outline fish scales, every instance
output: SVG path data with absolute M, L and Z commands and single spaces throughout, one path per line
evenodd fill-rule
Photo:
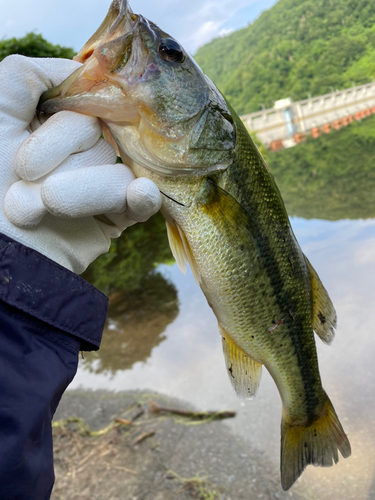
M 188 182 L 185 186 L 177 183 L 174 178 L 165 178 L 149 173 L 138 167 L 134 167 L 137 176 L 149 176 L 165 193 L 186 206 L 181 206 L 168 199 L 164 201 L 164 210 L 184 231 L 195 258 L 197 266 L 201 271 L 201 286 L 221 325 L 246 352 L 267 367 L 281 388 L 288 387 L 282 394 L 291 416 L 295 405 L 295 414 L 301 417 L 301 408 L 308 422 L 316 417 L 317 397 L 321 389 L 311 318 L 310 298 L 306 284 L 308 280 L 306 265 L 290 227 L 287 215 L 279 200 L 280 193 L 269 191 L 274 182 L 246 131 L 241 130 L 242 124 L 237 122 L 237 161 L 218 179 L 212 176 Z M 201 207 L 211 203 L 204 196 L 208 179 L 213 179 L 243 207 L 248 214 L 247 227 L 240 240 L 238 232 L 229 227 L 224 219 L 215 219 Z M 280 318 L 285 318 L 285 322 L 272 332 L 267 329 Z M 296 398 L 289 395 L 293 391 L 301 395 Z M 243 163 L 250 164 L 253 168 L 243 168 Z M 289 263 L 291 258 L 295 263 L 293 267 Z M 300 282 L 296 289 L 296 276 Z
M 267 357 L 276 363 L 261 360 L 277 381 L 279 377 L 287 377 L 289 372 L 285 373 L 285 366 L 291 367 L 291 356 L 298 367 L 304 388 L 301 397 L 294 398 L 296 406 L 305 406 L 305 412 L 308 420 L 312 420 L 317 416 L 313 413 L 317 406 L 317 398 L 316 393 L 321 391 L 314 336 L 311 321 L 311 295 L 307 267 L 301 251 L 290 226 L 289 220 L 276 185 L 250 138 L 241 121 L 236 120 L 237 134 L 238 168 L 230 168 L 224 175 L 225 188 L 230 192 L 235 192 L 239 202 L 247 211 L 252 220 L 253 229 L 259 249 L 258 258 L 269 279 L 268 289 L 274 298 L 274 303 L 280 310 L 274 310 L 272 319 L 277 322 L 281 318 L 285 318 L 285 322 L 279 326 L 268 336 L 264 333 L 270 344 L 268 348 L 269 353 Z M 264 313 L 256 323 L 258 331 L 265 332 L 270 321 L 269 316 L 272 309 L 264 302 Z M 289 338 L 292 349 L 287 351 L 283 343 Z M 288 390 L 300 391 L 293 382 Z M 242 164 L 250 164 L 252 168 L 243 168 Z M 279 375 L 272 366 L 279 366 Z M 238 189 L 244 185 L 249 189 Z M 277 353 L 277 357 L 271 353 Z
M 327 344 L 333 340 L 336 316 L 332 303 L 317 274 L 301 250 L 293 233 L 280 193 L 263 159 L 241 121 L 217 89 L 176 41 L 142 16 L 133 14 L 126 0 L 114 0 L 105 21 L 78 54 L 77 59 L 84 64 L 63 83 L 42 96 L 40 110 L 49 113 L 67 109 L 100 117 L 106 124 L 106 138 L 116 147 L 124 162 L 130 166 L 137 177 L 145 176 L 154 181 L 163 195 L 162 212 L 166 219 L 171 249 L 181 270 L 185 271 L 188 262 L 218 321 L 227 371 L 234 389 L 240 397 L 252 397 L 257 393 L 263 364 L 267 368 L 277 385 L 283 404 L 281 427 L 281 482 L 284 489 L 290 488 L 308 464 L 329 466 L 338 461 L 338 449 L 345 459 L 351 453 L 349 441 L 321 384 L 315 343 L 314 332 Z

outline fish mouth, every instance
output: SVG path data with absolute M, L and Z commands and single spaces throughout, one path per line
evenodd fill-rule
M 89 58 L 90 58 L 94 51 L 100 44 L 114 40 L 122 36 L 125 36 L 133 30 L 138 20 L 138 16 L 134 15 L 127 0 L 114 0 L 110 6 L 108 13 L 102 23 L 94 34 L 90 38 L 74 58 L 74 60 L 83 63 Z
M 134 14 L 130 8 L 127 0 L 114 0 L 103 23 L 74 58 L 83 65 L 58 86 L 49 90 L 42 95 L 37 110 L 49 115 L 66 109 L 102 119 L 106 126 L 105 138 L 113 144 L 125 163 L 129 164 L 130 159 L 135 164 L 162 175 L 181 175 L 190 176 L 203 175 L 209 171 L 224 170 L 233 162 L 234 134 L 234 124 L 226 118 L 230 113 L 223 98 L 219 92 L 172 37 L 142 16 Z M 186 71 L 188 75 L 189 85 L 186 79 Z
M 50 114 L 63 110 L 70 110 L 114 121 L 126 121 L 131 123 L 139 120 L 138 112 L 129 96 L 130 91 L 148 75 L 156 73 L 156 67 L 150 60 L 149 54 L 143 43 L 140 33 L 148 23 L 147 19 L 133 13 L 127 0 L 114 0 L 104 20 L 98 29 L 73 59 L 83 64 L 58 86 L 47 91 L 41 96 L 38 106 L 39 111 Z M 131 68 L 124 70 L 130 61 Z

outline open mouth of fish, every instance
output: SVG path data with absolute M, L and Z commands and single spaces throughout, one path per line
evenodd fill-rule
M 119 152 L 126 163 L 129 159 L 162 175 L 205 175 L 208 171 L 226 169 L 233 162 L 231 152 L 234 146 L 234 128 L 230 121 L 230 114 L 222 96 L 177 41 L 141 15 L 134 14 L 126 0 L 115 0 L 101 26 L 74 58 L 83 65 L 61 84 L 42 94 L 38 109 L 48 114 L 64 110 L 70 110 L 101 118 L 106 124 L 113 138 L 106 136 L 112 143 L 114 137 Z M 206 135 L 212 126 L 209 122 L 213 113 L 217 114 L 218 129 L 223 135 L 221 142 L 217 132 L 211 131 L 215 145 L 207 148 Z M 205 141 L 204 148 L 200 145 L 203 135 Z
M 64 109 L 71 109 L 78 112 L 83 112 L 113 121 L 140 122 L 140 116 L 136 106 L 137 102 L 132 94 L 136 86 L 158 72 L 157 66 L 153 63 L 148 64 L 148 55 L 142 41 L 142 34 L 152 38 L 153 34 L 148 21 L 141 16 L 133 14 L 127 2 L 118 1 L 112 4 L 111 8 L 101 26 L 73 59 L 84 64 L 60 85 L 44 93 L 38 105 L 46 112 L 52 113 L 61 110 L 61 100 L 64 100 Z

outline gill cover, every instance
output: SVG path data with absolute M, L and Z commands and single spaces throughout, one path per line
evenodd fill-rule
M 122 156 L 162 175 L 203 175 L 214 170 L 226 169 L 233 161 L 235 144 L 235 128 L 230 112 L 222 95 L 175 39 L 142 16 L 133 13 L 126 0 L 114 0 L 105 19 L 99 28 L 74 59 L 84 64 L 60 85 L 43 94 L 39 106 L 40 111 L 52 113 L 62 110 L 71 110 L 101 118 L 106 124 L 116 142 Z

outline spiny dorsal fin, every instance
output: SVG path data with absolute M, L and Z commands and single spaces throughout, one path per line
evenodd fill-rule
M 331 300 L 320 279 L 315 270 L 305 256 L 305 258 L 309 273 L 312 295 L 312 322 L 314 331 L 321 339 L 325 344 L 331 344 L 334 338 L 336 325 L 337 325 L 337 315 Z
M 183 274 L 186 274 L 187 263 L 189 263 L 192 270 L 193 276 L 199 285 L 201 281 L 201 275 L 192 252 L 189 244 L 183 231 L 178 224 L 174 222 L 166 221 L 167 230 L 170 247 L 173 255 L 179 268 Z
M 260 382 L 262 370 L 262 364 L 256 361 L 241 349 L 231 338 L 223 328 L 219 324 L 219 330 L 222 336 L 224 357 L 229 377 L 235 392 L 239 398 L 248 399 L 253 399 L 257 392 Z

